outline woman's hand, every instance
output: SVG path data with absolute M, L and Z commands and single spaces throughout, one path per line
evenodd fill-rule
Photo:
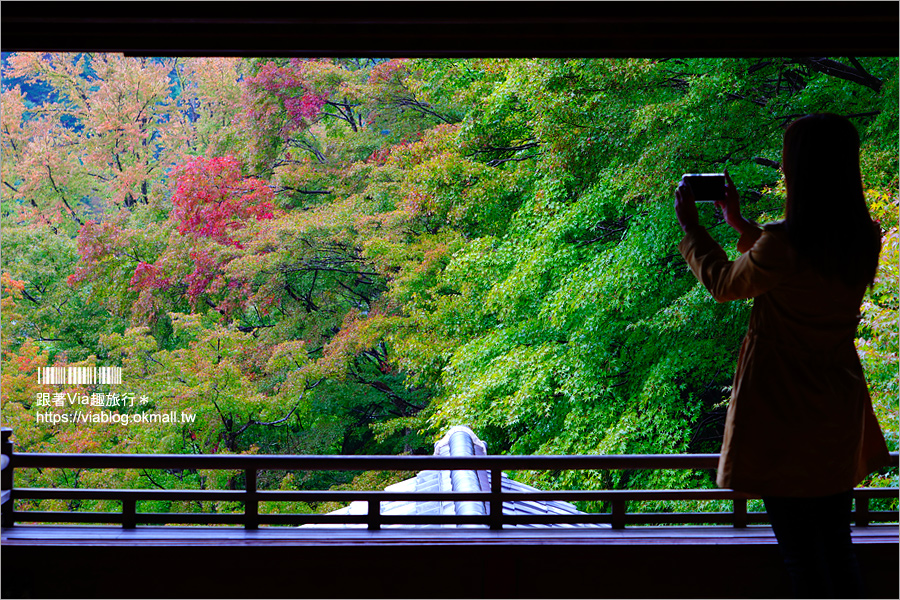
M 694 196 L 690 186 L 682 180 L 676 189 L 675 194 L 675 210 L 677 219 L 682 229 L 686 232 L 691 228 L 695 228 L 699 226 L 699 219 Z
M 726 182 L 724 200 L 716 202 L 716 206 L 722 209 L 725 220 L 732 228 L 740 231 L 744 221 L 740 209 L 740 198 L 735 186 L 726 169 L 725 174 Z
M 758 225 L 744 218 L 741 213 L 740 204 L 740 198 L 735 186 L 726 169 L 725 174 L 726 179 L 725 194 L 725 199 L 722 201 L 717 201 L 716 205 L 722 209 L 726 223 L 741 234 L 750 233 L 760 229 Z

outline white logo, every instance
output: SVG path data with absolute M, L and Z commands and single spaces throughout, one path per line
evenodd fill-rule
M 38 384 L 61 385 L 122 384 L 122 367 L 45 367 L 37 369 Z

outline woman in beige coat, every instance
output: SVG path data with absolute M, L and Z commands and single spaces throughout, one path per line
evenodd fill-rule
M 859 597 L 863 591 L 851 544 L 849 526 L 853 487 L 890 458 L 874 413 L 854 342 L 863 294 L 876 276 L 881 234 L 867 212 L 859 169 L 859 136 L 850 121 L 837 115 L 819 114 L 796 120 L 785 132 L 782 164 L 787 192 L 784 221 L 760 227 L 741 216 L 737 192 L 728 177 L 722 207 L 727 223 L 741 234 L 737 249 L 743 254 L 733 262 L 700 224 L 690 187 L 682 181 L 676 192 L 676 215 L 685 235 L 678 247 L 696 277 L 719 302 L 754 297 L 748 331 L 739 353 L 718 471 L 717 485 L 762 496 L 798 597 Z

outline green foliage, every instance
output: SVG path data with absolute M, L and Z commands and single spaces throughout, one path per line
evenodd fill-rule
M 884 230 L 882 268 L 865 304 L 858 344 L 878 416 L 893 449 L 897 449 L 897 58 L 836 58 L 851 77 L 840 77 L 821 59 L 315 59 L 137 59 L 97 55 L 13 55 L 10 74 L 43 82 L 55 91 L 38 103 L 17 88 L 3 89 L 3 415 L 22 450 L 202 453 L 431 453 L 431 443 L 448 425 L 467 424 L 498 454 L 582 454 L 717 452 L 740 339 L 745 332 L 750 302 L 716 303 L 691 275 L 675 248 L 681 236 L 671 209 L 674 187 L 683 172 L 728 170 L 740 191 L 746 216 L 763 222 L 780 218 L 785 194 L 779 168 L 782 127 L 797 115 L 821 110 L 851 115 L 862 137 L 861 166 L 872 211 Z M 33 402 L 38 367 L 62 365 L 122 365 L 130 393 L 149 398 L 144 405 L 98 412 L 186 411 L 194 422 L 154 427 L 37 424 Z M 102 484 L 136 487 L 240 488 L 241 474 L 139 472 L 116 475 L 50 470 L 30 475 L 32 485 Z M 522 478 L 545 487 L 710 487 L 709 472 L 638 472 L 522 473 Z M 380 486 L 384 481 L 342 473 L 271 473 L 259 478 L 264 490 Z M 708 205 L 700 217 L 733 257 L 737 237 Z M 227 504 L 185 507 L 174 503 L 146 508 L 234 512 Z M 261 511 L 328 510 L 281 502 Z M 870 485 L 896 485 L 896 473 L 874 474 Z M 204 168 L 228 165 L 228 178 L 214 179 Z

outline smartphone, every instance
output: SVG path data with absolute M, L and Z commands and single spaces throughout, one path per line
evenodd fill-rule
M 683 175 L 682 180 L 689 185 L 693 193 L 696 202 L 711 202 L 724 201 L 725 197 L 725 188 L 726 182 L 724 173 L 691 173 Z

